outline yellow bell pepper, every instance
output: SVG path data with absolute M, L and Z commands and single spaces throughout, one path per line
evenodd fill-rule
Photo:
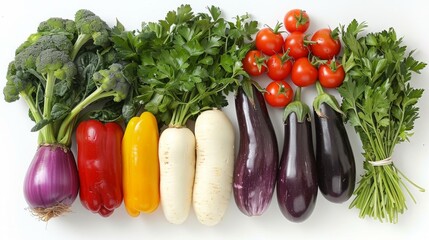
M 158 153 L 158 148 L 159 132 L 157 122 L 155 116 L 149 112 L 144 112 L 138 117 L 133 117 L 127 125 L 122 142 L 123 164 L 123 190 L 125 207 L 129 215 L 134 217 L 138 216 L 140 212 L 149 213 L 157 209 L 160 201 L 160 196 L 159 183 L 160 179 Z

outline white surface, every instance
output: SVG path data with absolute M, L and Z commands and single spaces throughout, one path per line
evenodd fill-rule
M 398 225 L 383 223 L 370 219 L 359 219 L 357 209 L 348 210 L 349 201 L 341 205 L 328 202 L 319 194 L 314 212 L 308 220 L 299 224 L 289 222 L 282 215 L 274 198 L 268 210 L 263 216 L 250 218 L 239 212 L 232 197 L 230 206 L 222 222 L 214 227 L 205 227 L 198 222 L 193 212 L 185 223 L 177 226 L 167 223 L 160 208 L 152 214 L 133 218 L 129 217 L 122 206 L 109 218 L 104 218 L 84 210 L 78 198 L 72 208 L 72 213 L 46 223 L 36 220 L 27 210 L 22 191 L 22 185 L 25 173 L 36 149 L 37 135 L 29 131 L 33 124 L 27 117 L 27 108 L 23 101 L 6 104 L 1 95 L 0 106 L 0 151 L 1 157 L 0 178 L 0 212 L 3 220 L 0 226 L 0 239 L 180 239 L 348 239 L 429 239 L 428 223 L 429 219 L 429 193 L 422 193 L 412 190 L 418 204 L 408 201 L 408 210 L 400 216 Z M 416 49 L 415 58 L 429 63 L 429 54 L 427 46 L 426 6 L 423 1 L 322 1 L 276 1 L 272 0 L 256 1 L 188 1 L 196 12 L 205 11 L 205 6 L 216 5 L 222 9 L 226 18 L 231 19 L 234 15 L 249 13 L 262 24 L 274 25 L 278 21 L 282 21 L 284 14 L 292 8 L 302 8 L 308 12 L 312 20 L 309 33 L 326 26 L 336 27 L 339 23 L 347 24 L 354 18 L 368 23 L 370 32 L 392 27 L 396 29 L 398 36 L 404 36 L 404 43 L 412 49 Z M 8 61 L 12 60 L 16 48 L 31 33 L 35 31 L 39 22 L 53 16 L 72 18 L 76 10 L 83 8 L 91 9 L 110 24 L 114 24 L 117 17 L 128 29 L 139 29 L 141 21 L 153 21 L 163 18 L 168 11 L 174 9 L 186 1 L 116 1 L 30 1 L 14 0 L 2 5 L 0 9 L 0 63 L 1 89 L 4 85 Z M 428 67 L 420 75 L 416 76 L 415 86 L 427 89 L 419 104 L 421 118 L 416 121 L 415 134 L 411 139 L 411 143 L 405 143 L 399 146 L 394 154 L 395 163 L 404 173 L 429 191 L 428 131 L 429 111 L 428 106 L 429 98 Z M 358 174 L 362 173 L 362 162 L 360 142 L 355 133 L 348 128 L 355 155 Z M 281 111 L 277 109 L 270 109 L 272 121 L 278 131 L 279 146 L 282 146 L 282 132 Z M 231 105 L 225 109 L 238 133 L 234 108 L 232 100 Z M 311 103 L 314 91 L 305 90 L 304 101 Z M 262 78 L 262 86 L 267 82 Z

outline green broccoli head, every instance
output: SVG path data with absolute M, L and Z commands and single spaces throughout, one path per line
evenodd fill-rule
M 77 68 L 74 62 L 71 61 L 64 63 L 63 67 L 57 70 L 56 70 L 54 74 L 56 78 L 61 80 L 65 80 L 71 83 L 71 82 L 77 74 Z
M 65 80 L 71 82 L 77 73 L 76 65 L 72 62 L 68 53 L 50 48 L 52 49 L 48 49 L 41 51 L 41 52 L 36 60 L 36 71 L 40 73 L 45 75 L 49 74 L 53 74 L 54 77 L 61 80 Z
M 21 50 L 15 57 L 15 64 L 17 69 L 21 70 L 32 69 L 36 69 L 36 60 L 42 51 L 49 49 L 54 49 L 65 53 L 69 55 L 73 48 L 72 42 L 63 34 L 54 34 L 48 35 L 41 36 L 31 45 Z
M 104 69 L 94 73 L 93 78 L 94 82 L 96 82 L 103 91 L 108 92 L 112 92 L 114 97 L 114 102 L 119 102 L 123 100 L 127 97 L 129 90 L 130 85 L 127 80 L 123 72 L 124 67 L 121 64 L 115 63 L 110 65 L 109 69 Z
M 112 65 L 110 64 L 116 63 L 120 61 L 120 57 L 118 53 L 114 48 L 110 48 L 109 50 L 102 53 L 102 57 L 103 63 L 107 65 Z
M 6 77 L 7 81 L 5 86 L 3 89 L 4 98 L 6 102 L 11 102 L 15 101 L 19 99 L 19 90 L 15 84 L 16 70 L 15 66 L 14 61 L 13 61 L 9 63 L 8 68 L 7 75 Z
M 16 55 L 23 51 L 26 48 L 32 45 L 38 41 L 43 35 L 46 35 L 43 33 L 41 33 L 37 32 L 39 33 L 34 33 L 30 35 L 24 43 L 23 43 L 16 49 L 15 54 Z
M 34 91 L 33 85 L 32 87 L 30 79 L 31 78 L 30 74 L 27 73 L 16 69 L 14 60 L 13 61 L 9 63 L 6 77 L 7 81 L 5 86 L 3 89 L 4 98 L 6 102 L 12 102 L 18 100 L 20 92 L 24 92 L 30 95 L 33 88 Z
M 73 48 L 73 43 L 68 39 L 66 35 L 59 33 L 60 34 L 55 34 L 43 36 L 35 43 L 41 45 L 41 48 L 48 49 L 50 48 L 65 52 L 69 54 L 70 54 Z
M 85 9 L 82 9 L 78 10 L 75 14 L 75 22 L 81 22 L 88 17 L 92 16 L 96 16 L 96 14 L 89 10 Z
M 69 36 L 70 39 L 73 39 L 76 33 L 76 29 L 75 22 L 72 20 L 54 17 L 47 19 L 47 20 L 40 23 L 37 30 L 39 32 L 51 32 L 56 33 L 60 32 L 65 34 Z
M 102 46 L 108 46 L 110 43 L 109 37 L 110 27 L 98 16 L 89 10 L 81 9 L 76 12 L 75 17 L 75 22 L 77 30 L 79 35 L 83 35 L 88 36 L 85 38 L 92 38 L 95 45 Z
M 37 32 L 30 35 L 24 43 L 23 43 L 16 49 L 15 54 L 16 55 L 23 51 L 26 48 L 36 43 L 42 36 L 51 35 L 64 35 L 68 37 L 71 42 L 75 37 L 76 31 L 76 27 L 74 21 L 66 19 L 58 18 L 49 18 L 48 20 L 44 21 L 39 24 Z M 64 37 L 61 37 L 58 42 L 62 42 Z

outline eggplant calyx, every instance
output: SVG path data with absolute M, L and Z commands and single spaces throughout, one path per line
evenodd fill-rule
M 343 115 L 345 115 L 344 114 L 341 110 L 339 105 L 335 97 L 332 95 L 325 92 L 319 82 L 316 82 L 316 86 L 318 94 L 314 100 L 313 102 L 313 106 L 314 110 L 319 117 L 326 117 L 326 115 L 322 112 L 321 111 L 321 105 L 324 103 L 331 107 L 333 110 Z
M 300 122 L 304 122 L 305 120 L 310 121 L 311 121 L 310 109 L 309 106 L 300 100 L 301 96 L 301 87 L 298 87 L 295 93 L 295 97 L 294 101 L 288 104 L 284 111 L 283 118 L 284 123 L 288 117 L 291 113 L 295 113 L 297 117 L 297 121 Z
M 254 89 L 252 88 L 256 88 L 256 91 L 259 91 L 263 93 L 265 91 L 258 83 L 253 80 L 249 79 L 245 79 L 247 80 L 242 80 L 240 88 L 244 91 L 245 96 L 246 95 L 250 102 L 253 107 L 255 106 L 255 103 L 253 91 Z

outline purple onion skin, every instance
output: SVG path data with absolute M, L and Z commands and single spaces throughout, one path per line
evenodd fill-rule
M 70 149 L 58 146 L 59 145 L 41 145 L 38 149 L 27 171 L 24 183 L 24 195 L 27 202 L 31 209 L 38 208 L 49 208 L 61 204 L 69 206 L 74 202 L 77 196 L 79 188 L 79 182 L 77 168 L 73 153 Z
M 298 122 L 295 113 L 291 113 L 287 118 L 285 122 L 284 149 L 280 161 L 280 165 L 278 174 L 277 189 L 277 197 L 279 206 L 283 215 L 289 220 L 293 222 L 301 222 L 307 219 L 311 214 L 315 206 L 318 191 L 317 172 L 313 146 L 311 125 L 310 121 Z
M 278 147 L 276 137 L 272 123 L 269 117 L 264 98 L 260 92 L 253 86 L 255 105 L 252 105 L 248 98 L 240 87 L 235 100 L 237 118 L 239 127 L 240 137 L 239 149 L 234 168 L 233 191 L 236 204 L 240 211 L 249 216 L 258 216 L 263 214 L 269 206 L 272 199 L 275 187 L 277 170 L 279 158 Z

